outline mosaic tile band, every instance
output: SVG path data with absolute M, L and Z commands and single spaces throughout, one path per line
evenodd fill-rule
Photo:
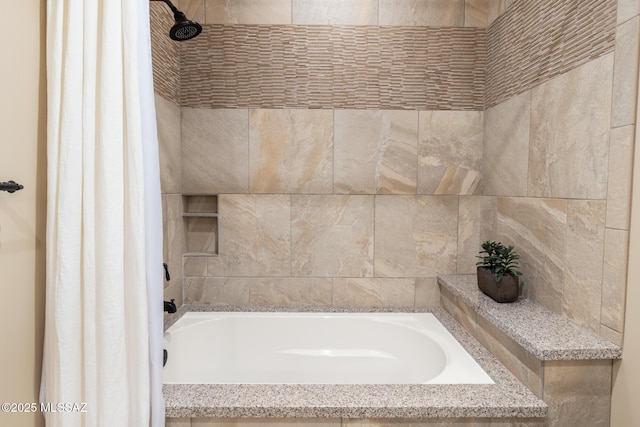
M 482 109 L 486 50 L 484 29 L 473 28 L 385 27 L 361 26 L 307 26 L 207 25 L 200 36 L 181 50 L 182 80 L 181 106 L 204 108 L 342 108 L 438 110 L 442 109 L 473 110 Z
M 204 108 L 317 108 L 438 110 L 481 110 L 495 105 L 587 62 L 611 52 L 615 46 L 616 0 L 542 0 L 538 2 L 517 1 L 486 30 L 481 28 L 294 25 L 205 25 L 202 35 L 188 43 L 181 44 L 171 41 L 166 34 L 172 23 L 171 15 L 159 5 L 152 5 L 151 10 L 155 86 L 158 93 L 181 106 Z
M 487 70 L 485 96 L 485 109 L 497 104 L 594 59 L 613 51 L 615 44 L 616 18 L 616 0 L 542 0 L 538 1 L 517 1 L 488 28 L 487 35 Z

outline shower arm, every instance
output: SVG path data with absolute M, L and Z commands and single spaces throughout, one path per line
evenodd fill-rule
M 165 3 L 171 10 L 174 14 L 178 13 L 182 13 L 168 0 L 149 0 L 152 1 L 160 1 Z

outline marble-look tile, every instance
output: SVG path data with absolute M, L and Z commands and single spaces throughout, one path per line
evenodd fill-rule
M 605 234 L 602 299 L 601 324 L 619 333 L 623 332 L 624 321 L 627 265 L 628 253 L 628 245 L 629 233 L 626 231 L 606 229 Z
M 594 361 L 545 361 L 544 376 L 544 401 L 549 405 L 548 419 L 551 425 L 567 427 L 579 427 L 588 426 L 592 427 L 609 426 L 610 416 L 610 401 L 612 370 L 612 360 L 596 360 Z
M 217 233 L 218 227 L 216 218 L 186 217 L 184 221 L 186 232 L 187 248 L 186 252 L 193 254 L 217 254 L 218 250 L 218 244 Z
M 206 24 L 243 24 L 266 25 L 286 25 L 292 23 L 291 0 L 205 0 Z
M 223 277 L 208 277 L 206 278 L 185 278 L 183 292 L 185 304 L 214 305 L 248 305 L 250 301 L 250 286 L 248 282 L 245 278 Z
M 488 0 L 488 8 L 487 17 L 489 25 L 495 21 L 498 17 L 504 13 L 514 0 Z
M 278 427 L 287 427 L 291 426 L 300 427 L 340 427 L 341 423 L 340 419 L 333 419 L 329 418 L 325 419 L 295 418 L 280 419 L 274 418 L 269 419 L 263 418 L 222 419 L 200 418 L 193 418 L 191 426 L 194 427 L 257 427 L 261 426 Z
M 524 294 L 556 313 L 562 313 L 562 296 L 564 276 L 564 255 L 566 241 L 567 201 L 558 199 L 506 198 L 498 198 L 497 205 L 497 216 L 496 235 L 493 239 L 501 242 L 506 245 L 512 244 L 521 256 L 520 265 L 522 273 L 521 284 L 524 288 Z
M 634 124 L 636 116 L 636 97 L 632 95 L 637 92 L 640 36 L 640 17 L 637 16 L 618 26 L 616 30 L 615 63 L 614 67 L 612 108 L 611 117 L 611 128 Z
M 608 340 L 621 347 L 623 346 L 623 333 L 613 330 L 601 324 L 599 335 L 602 338 Z
M 493 0 L 465 0 L 465 12 L 464 27 L 477 27 L 484 28 L 488 26 L 488 17 L 489 3 Z
M 173 299 L 175 303 L 177 308 L 183 305 L 183 279 L 175 279 L 171 278 L 173 279 L 165 284 L 167 285 L 164 289 L 163 294 L 163 298 L 165 301 L 169 301 Z
M 335 152 L 334 193 L 366 194 L 416 194 L 417 181 L 418 111 L 410 111 L 340 110 L 336 110 L 334 118 L 335 123 L 334 138 Z
M 470 274 L 476 272 L 476 263 L 478 260 L 476 257 L 481 248 L 481 241 L 480 237 L 481 233 L 482 215 L 482 198 L 479 196 L 460 196 L 459 201 L 458 226 L 457 274 Z
M 157 129 L 159 149 L 161 193 L 180 193 L 182 189 L 181 176 L 182 172 L 181 135 L 180 127 L 181 119 L 181 111 L 180 107 L 156 93 L 155 98 L 155 103 L 157 122 Z
M 206 24 L 205 11 L 205 0 L 179 0 L 177 7 L 186 15 L 188 19 L 193 20 L 202 24 Z
M 209 258 L 207 269 L 209 276 L 290 276 L 290 197 L 286 195 L 219 195 L 219 256 Z
M 631 186 L 633 167 L 633 156 L 635 132 L 634 126 L 627 126 L 619 128 L 611 129 L 610 135 L 609 154 L 607 202 L 607 208 L 606 223 L 608 228 L 614 228 L 624 230 L 628 230 L 630 217 L 631 205 Z
M 617 23 L 618 25 L 636 16 L 640 15 L 640 0 L 617 0 Z
M 465 0 L 379 0 L 379 25 L 388 26 L 423 26 L 446 27 L 464 27 Z
M 378 0 L 292 0 L 292 13 L 294 25 L 378 25 Z
M 480 239 L 480 243 L 489 240 L 495 240 L 497 233 L 497 202 L 498 198 L 493 196 L 481 196 L 481 216 Z
M 415 279 L 396 279 L 374 278 L 349 278 L 339 279 L 334 279 L 333 294 L 333 305 L 340 306 L 392 306 L 401 307 L 414 306 L 415 287 Z
M 425 277 L 421 278 L 416 278 L 415 287 L 415 297 L 414 306 L 436 306 L 440 305 L 440 292 L 436 277 Z
M 432 277 L 443 274 L 456 272 L 457 245 L 458 198 L 453 196 L 376 196 L 375 205 L 375 277 Z
M 606 195 L 608 150 L 611 104 L 611 95 L 613 67 L 613 53 L 589 62 L 537 87 L 532 90 L 531 134 L 528 175 L 528 195 L 534 197 L 551 197 L 593 199 L 604 199 Z
M 441 306 L 450 314 L 455 318 L 457 322 L 473 335 L 476 336 L 477 323 L 478 317 L 476 312 L 455 295 L 448 289 L 444 287 L 440 287 L 440 297 Z
M 202 256 L 183 256 L 183 273 L 185 277 L 203 277 L 207 276 L 207 267 L 208 257 Z
M 333 110 L 268 110 L 258 109 L 250 111 L 249 126 L 250 164 L 250 189 L 252 193 L 331 193 L 333 188 Z
M 189 418 L 166 418 L 165 421 L 165 427 L 191 427 L 191 419 Z
M 183 184 L 183 193 L 209 194 L 230 193 L 247 193 L 249 188 L 248 155 L 248 111 L 244 109 L 204 109 L 182 108 Z
M 527 190 L 529 147 L 530 114 L 531 102 L 531 91 L 527 91 L 486 110 L 484 114 L 484 135 L 482 173 L 483 195 L 512 196 L 527 196 Z
M 182 278 L 183 270 L 182 256 L 187 250 L 187 242 L 185 229 L 182 217 L 184 211 L 183 204 L 183 196 L 176 194 L 162 195 L 163 213 L 163 258 L 165 263 L 167 263 L 172 281 L 176 281 Z M 169 286 L 172 282 L 165 282 L 165 286 Z
M 538 397 L 543 399 L 543 363 L 513 340 L 481 316 L 478 316 L 475 337 L 482 344 L 508 369 Z
M 285 306 L 316 306 L 331 305 L 332 301 L 332 279 L 326 278 L 247 278 L 250 285 L 250 305 Z
M 475 111 L 420 111 L 419 117 L 418 170 L 418 194 L 433 194 L 442 195 L 446 194 L 471 195 L 476 194 L 480 178 L 480 172 L 483 144 L 483 113 Z
M 590 201 L 568 200 L 565 258 L 565 268 L 563 292 L 563 312 L 565 316 L 597 333 L 600 326 L 600 312 L 602 288 L 604 243 L 605 237 L 605 201 Z
M 320 195 L 293 195 L 292 199 L 291 216 L 291 251 L 292 257 L 291 266 L 292 276 L 315 277 L 371 277 L 373 272 L 374 228 L 374 196 Z

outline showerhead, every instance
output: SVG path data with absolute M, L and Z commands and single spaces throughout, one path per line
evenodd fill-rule
M 161 1 L 168 5 L 174 15 L 175 24 L 171 29 L 169 34 L 171 39 L 177 41 L 185 41 L 194 38 L 200 34 L 202 30 L 202 26 L 198 23 L 187 19 L 184 13 L 180 11 L 168 0 L 149 0 L 152 1 Z
M 200 34 L 202 30 L 202 26 L 198 23 L 194 21 L 187 19 L 183 12 L 178 11 L 174 13 L 174 18 L 176 22 L 174 26 L 170 29 L 170 38 L 176 41 L 183 41 L 188 40 L 194 38 Z

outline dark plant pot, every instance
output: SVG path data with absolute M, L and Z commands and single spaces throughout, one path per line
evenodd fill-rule
M 513 302 L 517 300 L 519 296 L 519 276 L 506 275 L 502 277 L 500 281 L 496 281 L 496 276 L 488 269 L 484 267 L 477 267 L 477 276 L 478 286 L 481 291 L 493 299 L 497 302 L 502 303 Z

